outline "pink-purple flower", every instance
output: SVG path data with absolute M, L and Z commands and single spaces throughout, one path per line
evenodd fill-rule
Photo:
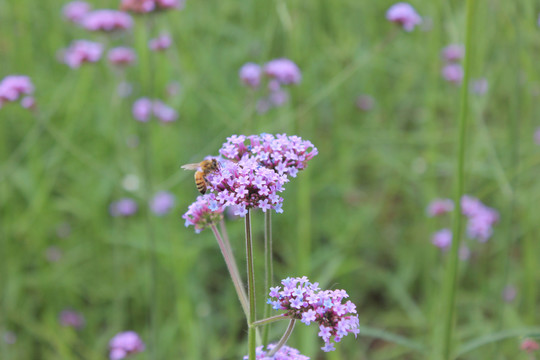
M 182 217 L 185 221 L 185 227 L 194 226 L 196 233 L 199 233 L 206 228 L 215 224 L 223 219 L 223 215 L 224 207 L 218 205 L 217 201 L 209 194 L 205 194 L 197 197 L 196 201 L 190 205 L 187 212 Z
M 85 326 L 85 321 L 84 316 L 80 313 L 73 310 L 64 310 L 60 313 L 59 317 L 59 321 L 62 326 L 71 327 L 75 329 L 80 329 Z
M 137 13 L 146 13 L 154 11 L 162 10 L 177 9 L 183 9 L 186 0 L 121 0 L 121 9 L 125 11 L 131 11 Z
M 409 32 L 413 30 L 415 26 L 420 24 L 422 21 L 422 19 L 416 11 L 410 4 L 404 2 L 400 2 L 393 5 L 387 10 L 386 15 L 387 20 L 396 23 L 400 24 L 404 30 Z
M 153 113 L 155 117 L 161 121 L 166 123 L 175 121 L 178 117 L 176 110 L 162 102 L 156 99 L 153 103 Z
M 445 80 L 449 82 L 457 85 L 461 84 L 464 75 L 462 65 L 458 64 L 451 63 L 444 66 L 442 70 L 442 75 Z
M 138 209 L 137 203 L 133 199 L 129 198 L 123 198 L 110 204 L 109 210 L 111 215 L 114 217 L 125 217 L 134 215 Z
M 442 58 L 446 61 L 449 62 L 457 62 L 461 60 L 464 56 L 465 50 L 464 46 L 461 44 L 451 44 L 443 48 L 443 49 L 441 53 Z
M 478 95 L 483 95 L 488 91 L 489 83 L 488 85 L 488 80 L 485 78 L 480 78 L 476 79 L 471 79 L 470 84 L 470 91 L 475 94 Z
M 127 331 L 119 333 L 112 338 L 109 343 L 109 356 L 110 360 L 118 360 L 126 358 L 129 355 L 142 352 L 145 348 L 145 345 L 137 333 L 133 331 Z
M 454 204 L 452 200 L 450 199 L 434 199 L 428 206 L 426 210 L 428 216 L 432 217 L 442 215 L 446 213 L 451 212 L 454 208 Z
M 252 88 L 256 88 L 260 85 L 262 73 L 262 70 L 260 65 L 253 63 L 249 62 L 244 64 L 239 71 L 239 76 L 243 84 Z
M 264 350 L 264 346 L 260 346 L 256 348 L 256 360 L 309 360 L 310 358 L 301 354 L 298 350 L 285 345 L 278 350 L 272 357 L 268 357 L 267 354 L 270 350 L 274 349 L 276 345 L 274 344 L 270 344 L 267 346 L 267 350 Z M 243 359 L 248 360 L 249 356 L 245 355 Z
M 133 103 L 132 109 L 132 113 L 135 119 L 142 122 L 148 122 L 152 114 L 153 108 L 153 103 L 151 99 L 145 98 L 140 98 Z
M 491 236 L 493 232 L 492 226 L 499 220 L 499 215 L 497 211 L 483 204 L 479 199 L 466 195 L 464 195 L 461 200 L 461 205 L 462 213 L 468 218 L 467 229 L 467 234 L 470 238 L 475 239 L 481 242 L 486 242 Z
M 451 245 L 452 239 L 452 232 L 448 229 L 443 229 L 433 234 L 431 241 L 435 246 L 443 250 L 447 250 Z
M 172 42 L 172 41 L 171 37 L 167 34 L 162 34 L 155 38 L 151 39 L 148 44 L 150 49 L 153 51 L 162 51 L 167 49 L 171 46 Z
M 356 337 L 359 332 L 359 322 L 356 307 L 350 300 L 345 301 L 349 296 L 345 290 L 321 290 L 317 283 L 310 283 L 308 277 L 288 278 L 281 281 L 283 287 L 279 286 L 270 288 L 269 298 L 267 303 L 272 305 L 275 310 L 284 310 L 288 317 L 299 320 L 307 325 L 312 323 L 316 323 L 320 330 L 318 334 L 324 342 L 325 346 L 321 348 L 326 352 L 335 350 L 333 342 L 338 342 L 350 333 L 353 333 Z
M 91 7 L 87 2 L 83 1 L 73 1 L 63 6 L 63 14 L 66 19 L 74 23 L 80 23 L 87 13 L 90 13 Z
M 102 31 L 109 32 L 117 30 L 122 30 L 129 29 L 133 26 L 133 21 L 130 15 L 121 11 L 105 9 L 91 11 L 82 19 L 81 24 L 86 30 L 93 31 Z
M 228 138 L 226 142 L 219 151 L 223 157 L 236 161 L 248 157 L 254 158 L 257 163 L 268 168 L 276 171 L 280 175 L 284 174 L 288 176 L 295 177 L 299 171 L 305 169 L 308 161 L 318 154 L 317 148 L 309 141 L 296 136 L 288 136 L 285 134 L 279 134 L 275 135 L 262 133 L 264 134 L 247 136 L 241 135 L 234 135 Z
M 99 43 L 86 40 L 77 40 L 72 43 L 64 52 L 63 60 L 65 64 L 72 68 L 79 68 L 82 64 L 87 63 L 94 63 L 100 60 L 103 52 L 103 46 Z
M 175 199 L 174 195 L 169 192 L 161 191 L 156 194 L 152 199 L 150 204 L 150 208 L 154 214 L 159 215 L 164 215 L 170 212 L 170 210 L 174 207 L 175 203 Z
M 126 47 L 116 47 L 109 50 L 108 54 L 108 58 L 110 62 L 114 65 L 118 65 L 122 66 L 132 64 L 136 59 L 136 55 L 133 49 Z
M 366 111 L 366 112 L 372 110 L 375 104 L 375 100 L 372 96 L 365 94 L 361 95 L 359 95 L 356 100 L 356 107 L 361 110 Z
M 281 84 L 285 85 L 294 84 L 298 84 L 301 80 L 301 73 L 299 68 L 294 62 L 289 59 L 282 58 L 272 60 L 265 64 L 264 68 L 264 72 L 267 76 L 276 80 Z
M 18 100 L 24 95 L 31 95 L 34 91 L 34 86 L 32 82 L 28 76 L 20 75 L 9 75 L 0 81 L 0 109 L 4 103 L 9 102 L 14 102 Z M 21 104 L 26 108 L 28 107 L 24 100 Z

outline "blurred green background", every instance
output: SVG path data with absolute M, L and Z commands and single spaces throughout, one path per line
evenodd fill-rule
M 185 10 L 162 13 L 149 20 L 137 16 L 133 31 L 110 35 L 90 33 L 62 19 L 63 0 L 0 0 L 0 79 L 10 74 L 29 75 L 36 86 L 37 109 L 33 112 L 12 104 L 0 108 L 0 359 L 106 359 L 108 340 L 119 331 L 137 330 L 148 348 L 134 359 L 240 359 L 246 352 L 246 323 L 215 240 L 208 229 L 197 235 L 180 217 L 197 195 L 192 175 L 179 167 L 215 154 L 231 134 L 285 133 L 313 141 L 320 154 L 285 189 L 284 213 L 273 216 L 276 279 L 304 275 L 328 288 L 345 288 L 358 308 L 361 330 L 360 338 L 346 337 L 334 353 L 322 354 L 316 328 L 299 324 L 289 343 L 313 359 L 428 359 L 441 318 L 441 286 L 446 255 L 430 243 L 431 233 L 450 225 L 450 216 L 439 219 L 427 218 L 425 208 L 434 197 L 452 197 L 460 88 L 441 78 L 441 48 L 464 41 L 464 1 L 410 1 L 425 21 L 410 34 L 385 19 L 385 13 L 394 1 L 308 0 L 187 1 Z M 532 138 L 540 113 L 538 4 L 533 0 L 509 1 L 479 0 L 474 18 L 471 78 L 487 77 L 490 89 L 482 96 L 471 94 L 466 163 L 466 191 L 501 212 L 492 238 L 485 245 L 465 239 L 473 254 L 461 263 L 458 283 L 456 347 L 466 352 L 458 359 L 529 359 L 518 347 L 525 329 L 538 323 L 538 218 L 540 149 Z M 261 64 L 281 56 L 295 61 L 302 71 L 302 83 L 292 88 L 288 104 L 261 115 L 254 111 L 253 96 L 238 80 L 238 69 L 248 61 Z M 111 67 L 105 60 L 73 70 L 59 61 L 59 51 L 78 38 L 135 47 L 139 61 L 124 72 Z M 177 121 L 169 124 L 136 122 L 131 115 L 132 101 L 143 96 L 163 99 L 180 113 Z M 253 220 L 260 311 L 263 306 L 263 215 L 256 212 Z M 176 195 L 176 206 L 167 216 L 157 217 L 148 210 L 149 197 L 163 189 Z M 136 216 L 111 218 L 108 204 L 123 197 L 133 197 L 140 206 Z M 243 221 L 230 219 L 226 224 L 242 271 L 244 267 Z M 149 53 L 145 41 L 163 32 L 171 33 L 174 45 L 164 53 Z M 79 330 L 60 325 L 58 316 L 63 309 L 74 309 L 85 317 L 85 326 Z M 366 112 L 355 106 L 358 95 L 370 94 L 376 103 Z M 121 182 L 131 173 L 142 181 L 137 191 L 126 191 Z M 515 287 L 518 296 L 506 303 L 501 294 L 507 285 Z M 118 8 L 118 1 L 89 1 L 96 8 Z M 129 97 L 118 96 L 117 87 L 125 81 L 133 87 Z M 181 92 L 169 97 L 166 90 L 171 83 L 180 83 Z M 272 325 L 272 338 L 278 339 L 286 324 Z M 477 338 L 485 339 L 485 346 L 473 347 Z M 424 352 L 412 349 L 419 343 Z

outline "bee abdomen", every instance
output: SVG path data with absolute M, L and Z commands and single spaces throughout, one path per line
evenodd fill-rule
M 202 172 L 196 172 L 195 175 L 195 180 L 196 186 L 198 190 L 201 194 L 205 194 L 207 186 L 206 183 L 206 181 Z

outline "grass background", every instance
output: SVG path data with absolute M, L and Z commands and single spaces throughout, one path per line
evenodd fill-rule
M 298 326 L 289 343 L 313 359 L 430 359 L 441 317 L 441 285 L 446 257 L 429 242 L 432 232 L 451 225 L 450 218 L 428 219 L 424 207 L 435 197 L 451 197 L 453 187 L 459 88 L 442 80 L 440 50 L 449 43 L 464 42 L 464 1 L 414 1 L 410 2 L 431 26 L 406 33 L 383 18 L 392 1 L 319 0 L 303 1 L 188 1 L 184 10 L 159 15 L 150 21 L 137 17 L 134 31 L 110 36 L 88 33 L 62 20 L 62 1 L 0 0 L 0 78 L 10 74 L 28 74 L 35 84 L 38 109 L 34 114 L 13 104 L 0 109 L 0 302 L 0 331 L 17 335 L 15 345 L 0 341 L 0 359 L 105 359 L 109 339 L 118 332 L 131 329 L 140 333 L 150 349 L 134 358 L 238 359 L 246 353 L 246 323 L 215 241 L 208 230 L 196 236 L 180 217 L 197 195 L 191 175 L 178 167 L 215 154 L 228 135 L 266 132 L 295 134 L 312 141 L 320 151 L 309 167 L 287 186 L 283 214 L 273 216 L 276 257 L 276 279 L 304 275 L 326 287 L 346 289 L 358 307 L 362 333 L 359 339 L 345 338 L 334 353 L 322 354 L 315 329 Z M 501 218 L 488 244 L 467 241 L 473 252 L 470 260 L 460 263 L 457 302 L 456 348 L 462 351 L 484 339 L 487 344 L 460 355 L 458 359 L 529 359 L 519 351 L 519 341 L 538 323 L 538 223 L 535 210 L 540 196 L 537 180 L 540 150 L 532 138 L 539 114 L 540 79 L 535 60 L 539 52 L 538 5 L 532 0 L 515 1 L 478 1 L 475 15 L 472 78 L 487 77 L 490 90 L 483 96 L 471 95 L 467 141 L 466 191 L 500 212 Z M 238 81 L 238 69 L 247 61 L 262 63 L 277 57 L 291 58 L 302 69 L 302 83 L 291 90 L 290 104 L 262 115 L 254 113 L 248 92 Z M 74 71 L 58 61 L 58 51 L 80 38 L 137 48 L 139 62 L 122 74 L 103 61 Z M 181 114 L 173 124 L 137 123 L 131 116 L 131 103 L 141 95 L 164 99 Z M 173 191 L 178 200 L 173 212 L 161 218 L 147 213 L 148 197 L 161 190 Z M 255 212 L 253 223 L 260 309 L 263 301 L 263 215 Z M 136 198 L 141 210 L 131 218 L 110 218 L 108 204 L 126 195 Z M 68 307 L 83 313 L 87 325 L 79 331 L 59 326 L 58 313 Z M 174 45 L 166 53 L 148 54 L 145 40 L 164 31 L 171 33 Z M 243 255 L 243 223 L 237 220 L 226 223 L 238 259 Z M 377 101 L 373 111 L 359 112 L 354 103 L 359 94 L 370 94 Z M 144 182 L 140 191 L 126 192 L 120 183 L 127 174 L 135 174 Z M 119 98 L 115 88 L 124 79 L 134 85 L 130 97 Z M 508 283 L 517 288 L 517 298 L 506 304 L 500 294 Z M 171 81 L 181 83 L 181 94 L 167 98 L 165 89 Z M 51 247 L 59 248 L 63 256 L 56 263 L 46 260 Z M 92 1 L 94 7 L 117 8 L 117 1 Z M 284 325 L 274 325 L 271 332 L 277 340 Z M 141 142 L 136 148 L 127 145 L 136 135 Z M 411 349 L 419 343 L 424 352 Z

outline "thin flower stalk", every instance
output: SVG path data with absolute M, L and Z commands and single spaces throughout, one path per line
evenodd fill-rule
M 235 260 L 230 249 L 230 244 L 228 247 L 224 239 L 219 232 L 216 226 L 212 223 L 211 228 L 217 241 L 223 256 L 230 275 L 237 293 L 238 297 L 243 309 L 246 316 L 248 315 L 249 307 L 246 293 L 242 285 L 242 281 L 239 275 Z
M 256 321 L 255 287 L 254 270 L 253 247 L 251 233 L 251 210 L 247 207 L 245 217 L 245 227 L 246 249 L 247 270 L 248 284 L 249 313 L 248 318 L 248 360 L 256 360 L 256 336 L 255 327 L 251 326 L 252 323 Z
M 277 351 L 285 345 L 293 331 L 295 324 L 296 320 L 295 319 L 291 319 L 289 324 L 285 332 L 282 337 L 276 345 L 272 350 L 268 352 L 267 356 L 270 358 L 277 353 Z
M 278 315 L 277 315 L 258 320 L 251 324 L 253 326 L 257 327 L 275 322 L 286 319 L 291 318 L 287 315 L 289 314 L 280 314 Z
M 266 276 L 265 289 L 268 289 L 273 286 L 273 250 L 272 239 L 271 216 L 271 211 L 267 211 L 265 214 L 265 232 L 264 236 L 265 242 L 265 274 Z M 269 326 L 266 326 L 263 331 L 263 345 L 268 343 L 269 330 Z M 264 309 L 264 318 L 268 318 L 271 309 L 268 304 Z

